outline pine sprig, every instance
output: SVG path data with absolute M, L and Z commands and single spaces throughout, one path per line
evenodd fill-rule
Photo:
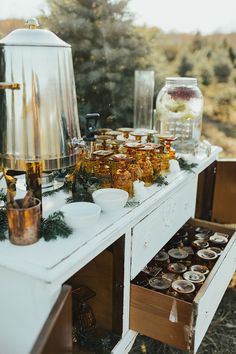
M 6 235 L 5 234 L 6 230 L 7 232 L 8 226 L 7 217 L 7 213 L 5 208 L 0 208 L 0 241 L 3 241 L 7 239 Z
M 67 238 L 71 235 L 73 230 L 70 226 L 68 226 L 64 219 L 64 214 L 60 211 L 49 215 L 46 219 L 42 219 L 41 228 L 41 234 L 45 241 L 48 241 L 57 239 L 57 237 Z
M 157 186 L 168 185 L 168 181 L 166 180 L 166 176 L 158 175 L 157 176 L 154 181 L 155 184 L 156 182 Z
M 6 202 L 6 195 L 3 190 L 0 190 L 0 201 Z
M 75 202 L 80 201 L 86 201 L 91 202 L 93 201 L 92 196 L 92 192 L 97 189 L 101 187 L 102 183 L 112 180 L 110 179 L 112 178 L 104 176 L 96 177 L 93 173 L 87 172 L 85 168 L 82 165 L 79 171 L 76 176 L 76 180 L 73 186 L 71 186 L 72 192 L 72 196 L 68 197 L 67 199 L 67 203 Z
M 194 173 L 194 170 L 192 170 L 198 166 L 198 164 L 196 163 L 188 163 L 183 157 L 179 157 L 178 159 L 177 157 L 178 164 L 179 162 L 180 169 L 186 171 L 190 173 Z

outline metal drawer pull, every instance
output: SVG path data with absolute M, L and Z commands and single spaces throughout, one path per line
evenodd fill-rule
M 18 83 L 8 83 L 0 82 L 0 89 L 6 89 L 19 90 L 20 88 L 20 84 Z

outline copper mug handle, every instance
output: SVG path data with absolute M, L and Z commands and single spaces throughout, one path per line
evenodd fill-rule
M 6 89 L 19 90 L 20 88 L 20 84 L 18 83 L 10 83 L 0 82 L 0 89 Z

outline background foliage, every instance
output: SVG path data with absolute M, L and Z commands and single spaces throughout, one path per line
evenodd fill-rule
M 164 83 L 165 77 L 170 76 L 194 76 L 198 78 L 199 85 L 204 95 L 205 103 L 203 126 L 203 134 L 211 143 L 221 145 L 224 149 L 224 156 L 236 156 L 236 34 L 216 34 L 204 36 L 199 33 L 192 34 L 176 33 L 165 33 L 155 26 L 151 28 L 135 26 L 132 15 L 127 9 L 128 0 L 48 0 L 51 10 L 50 17 L 42 16 L 41 21 L 43 27 L 47 27 L 72 45 L 72 49 L 78 102 L 81 124 L 83 128 L 85 114 L 91 112 L 99 112 L 102 118 L 101 126 L 109 126 L 114 128 L 118 126 L 132 126 L 133 114 L 134 70 L 155 70 L 155 88 L 154 107 L 156 95 Z M 0 37 L 23 24 L 20 20 L 5 20 L 0 22 Z

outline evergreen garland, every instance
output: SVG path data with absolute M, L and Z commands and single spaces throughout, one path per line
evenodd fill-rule
M 0 190 L 0 201 L 6 202 L 6 195 L 3 190 Z
M 41 227 L 41 237 L 43 237 L 45 241 L 48 241 L 57 239 L 57 237 L 67 238 L 71 235 L 73 230 L 68 226 L 64 220 L 64 216 L 62 212 L 60 211 L 49 215 L 47 218 L 42 218 Z M 7 217 L 7 213 L 5 208 L 0 208 L 0 241 L 3 241 L 7 239 L 6 234 L 8 227 Z
M 8 226 L 7 220 L 7 216 L 6 209 L 4 208 L 0 208 L 0 241 L 3 241 L 7 239 L 6 234 L 5 234 L 7 230 Z
M 168 181 L 166 180 L 166 176 L 163 176 L 159 174 L 155 179 L 154 182 L 155 184 L 156 182 L 157 186 L 168 185 Z
M 190 173 L 194 173 L 194 170 L 192 170 L 198 166 L 198 164 L 196 163 L 188 163 L 183 157 L 179 157 L 178 159 L 177 157 L 178 164 L 179 162 L 180 169 L 186 171 Z
M 65 187 L 63 187 L 68 189 L 69 186 L 72 191 L 72 197 L 71 195 L 68 199 L 67 197 L 67 203 L 70 203 L 80 201 L 93 202 L 92 196 L 92 192 L 100 188 L 101 188 L 102 183 L 106 181 L 110 182 L 111 181 L 111 177 L 97 177 L 92 173 L 87 172 L 83 166 L 81 166 L 81 167 L 78 174 L 77 172 L 75 184 L 71 185 L 65 182 Z
M 58 237 L 67 238 L 71 235 L 73 231 L 71 227 L 67 225 L 64 219 L 64 215 L 60 210 L 59 212 L 55 212 L 51 214 L 46 218 L 42 218 L 41 229 L 41 235 L 44 239 L 46 241 L 54 240 Z

